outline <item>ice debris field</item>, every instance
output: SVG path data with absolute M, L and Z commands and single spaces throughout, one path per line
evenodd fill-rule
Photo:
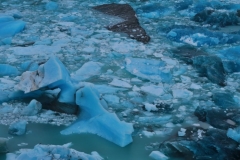
M 145 160 L 149 159 L 162 160 L 207 159 L 230 160 L 240 160 L 240 20 L 240 2 L 236 0 L 137 0 L 125 1 L 105 0 L 101 1 L 91 0 L 51 0 L 0 0 L 0 159 L 14 160 L 43 159 L 69 159 L 100 160 L 104 159 L 117 160 Z M 82 135 L 96 135 L 109 142 L 100 143 L 87 149 L 87 143 L 91 143 L 95 138 L 89 138 L 84 141 L 70 137 Z M 44 131 L 48 136 L 56 138 L 58 142 L 64 139 L 67 143 L 53 143 L 46 137 L 37 133 L 36 128 L 40 128 L 44 123 L 46 126 Z M 110 148 L 115 149 L 116 153 L 113 157 L 108 149 L 104 151 L 99 148 Z M 55 127 L 59 130 L 56 135 L 52 135 L 50 130 Z M 35 139 L 41 139 L 42 143 L 36 143 Z M 21 140 L 17 147 L 12 145 Z M 31 135 L 38 135 L 30 140 Z M 80 145 L 82 150 L 76 150 Z

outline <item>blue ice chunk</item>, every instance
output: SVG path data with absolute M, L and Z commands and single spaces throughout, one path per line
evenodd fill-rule
M 148 59 L 134 58 L 128 57 L 130 58 L 126 58 L 126 70 L 130 72 L 132 74 L 142 78 L 157 82 L 161 82 L 160 81 L 167 83 L 171 83 L 172 81 L 172 75 L 170 71 L 163 68 L 166 66 L 166 63 L 163 61 L 152 59 Z
M 10 45 L 12 41 L 12 37 L 9 37 L 1 39 L 0 44 L 1 46 L 1 44 L 6 45 Z
M 11 16 L 4 15 L 0 15 L 0 24 L 4 22 L 14 21 L 14 18 Z
M 71 81 L 69 73 L 63 64 L 58 58 L 53 56 L 44 64 L 44 77 L 40 84 L 39 85 L 40 88 L 45 87 L 47 87 L 51 89 L 60 88 L 61 90 L 58 101 L 60 102 L 67 103 L 75 103 L 74 96 L 76 90 Z
M 238 102 L 236 102 L 233 94 L 232 93 L 222 92 L 214 92 L 213 95 L 212 99 L 216 105 L 217 105 L 222 108 L 232 108 L 236 107 L 238 108 L 240 107 L 240 103 L 239 105 Z
M 21 65 L 22 72 L 23 71 L 34 71 L 38 70 L 38 66 L 39 67 L 38 63 L 30 61 L 25 61 L 27 62 L 23 62 Z
M 225 72 L 222 61 L 221 60 L 219 57 L 215 56 L 201 55 L 202 56 L 197 56 L 192 58 L 194 67 L 198 70 L 198 72 L 204 76 L 205 76 L 211 81 L 214 83 L 216 83 L 223 86 L 225 85 Z
M 23 120 L 19 121 L 12 123 L 9 127 L 9 131 L 8 129 L 9 134 L 16 135 L 21 135 L 25 134 L 26 130 L 26 128 L 27 122 Z
M 224 49 L 218 50 L 215 54 L 221 58 L 223 60 L 224 66 L 226 70 L 227 71 L 231 73 L 232 72 L 240 72 L 240 46 L 236 46 L 232 47 Z
M 161 152 L 159 151 L 152 151 L 149 156 L 150 157 L 156 160 L 168 160 L 169 158 Z
M 98 92 L 102 94 L 107 93 L 116 93 L 118 91 L 124 91 L 128 90 L 124 88 L 119 88 L 106 85 L 94 85 L 94 87 Z
M 61 130 L 61 134 L 68 135 L 68 134 L 77 133 L 89 133 L 96 134 L 122 147 L 126 146 L 127 145 L 132 142 L 132 141 L 131 133 L 133 132 L 133 128 L 132 124 L 124 122 L 119 120 L 115 113 L 110 113 L 105 110 L 101 104 L 98 94 L 95 92 L 93 88 L 89 86 L 85 86 L 77 91 L 76 94 L 76 104 L 80 106 L 81 112 L 79 116 L 77 121 L 69 127 L 62 131 Z
M 140 7 L 136 9 L 136 13 L 139 15 L 144 16 L 142 17 L 153 18 L 157 18 L 168 15 L 168 13 L 169 15 L 172 11 L 173 10 L 167 7 L 162 6 L 158 3 L 150 3 L 152 4 L 148 4 Z
M 0 76 L 15 76 L 19 74 L 19 73 L 16 67 L 6 64 L 0 64 Z
M 0 114 L 12 113 L 14 109 L 13 107 L 6 105 L 7 106 L 3 106 L 1 109 L 0 107 Z
M 219 45 L 236 43 L 240 41 L 240 35 L 238 34 L 230 34 L 213 31 L 203 28 L 190 26 L 173 26 L 173 29 L 169 30 L 167 34 L 167 37 L 172 40 L 174 41 L 187 43 L 188 44 L 196 46 L 212 46 Z
M 45 8 L 47 10 L 56 10 L 58 8 L 58 4 L 55 2 L 50 1 L 46 3 Z
M 240 63 L 239 63 L 232 61 L 222 59 L 223 64 L 224 68 L 224 69 L 227 73 L 240 72 Z
M 29 105 L 24 108 L 23 109 L 21 112 L 22 115 L 31 116 L 38 114 L 42 108 L 42 104 L 36 100 L 34 98 L 29 104 Z
M 103 160 L 103 158 L 96 152 L 95 151 L 91 152 L 91 155 L 69 148 L 68 147 L 72 144 L 70 143 L 66 143 L 68 144 L 60 145 L 43 145 L 39 144 L 35 145 L 33 149 L 29 149 L 22 152 L 21 151 L 16 153 L 7 153 L 7 155 L 6 160 L 50 160 L 54 159 L 65 160 L 69 159 L 74 160 Z
M 118 96 L 114 95 L 107 94 L 103 96 L 103 99 L 105 99 L 109 105 L 113 105 L 119 103 L 120 100 Z
M 90 61 L 83 64 L 83 66 L 79 69 L 78 69 L 72 77 L 72 79 L 79 82 L 80 81 L 86 80 L 87 79 L 93 76 L 98 75 L 101 73 L 101 69 L 103 65 L 102 63 Z
M 234 129 L 230 128 L 229 128 L 227 132 L 227 136 L 232 139 L 239 143 L 240 143 L 240 127 L 238 127 Z
M 12 21 L 2 22 L 0 24 L 0 39 L 8 37 L 11 37 L 20 32 L 24 30 L 25 26 L 25 22 L 24 22 L 20 20 L 16 21 Z

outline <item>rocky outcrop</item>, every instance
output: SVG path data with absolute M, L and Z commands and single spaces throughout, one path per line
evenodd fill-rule
M 114 3 L 110 4 L 106 4 L 93 7 L 93 9 L 104 13 L 110 15 L 119 17 L 123 19 L 124 19 L 124 21 L 120 23 L 116 24 L 112 26 L 108 26 L 107 29 L 114 32 L 120 32 L 128 34 L 130 38 L 135 39 L 138 41 L 145 43 L 147 43 L 150 41 L 150 37 L 147 34 L 145 30 L 141 27 L 139 22 L 136 16 L 136 14 L 132 7 L 128 4 L 117 4 Z

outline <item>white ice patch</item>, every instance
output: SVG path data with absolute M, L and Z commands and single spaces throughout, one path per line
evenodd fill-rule
M 190 91 L 186 89 L 182 89 L 176 88 L 178 89 L 172 89 L 173 97 L 176 98 L 184 98 L 182 99 L 186 98 L 187 98 L 187 99 L 192 97 L 193 95 L 194 94 Z
M 101 69 L 103 65 L 102 63 L 90 61 L 91 62 L 87 62 L 79 69 L 73 74 L 72 75 L 72 79 L 78 81 L 82 81 L 87 79 L 93 76 L 98 75 L 101 73 Z
M 179 132 L 178 130 L 178 136 L 181 137 L 186 135 L 186 129 L 182 128 L 181 128 Z
M 182 36 L 180 39 L 180 41 L 182 41 L 188 44 L 195 46 L 197 46 L 197 42 L 194 41 L 192 37 L 186 36 Z
M 13 47 L 8 50 L 14 51 L 13 52 L 13 54 L 18 55 L 26 56 L 27 55 L 33 56 L 34 55 L 49 55 L 49 57 L 54 54 L 59 53 L 57 52 L 61 51 L 61 47 L 59 46 L 53 46 L 39 45 L 35 45 L 37 46 L 21 47 Z
M 195 90 L 201 89 L 203 88 L 199 85 L 195 83 L 192 83 L 190 86 L 191 89 L 197 89 Z
M 230 128 L 229 128 L 227 132 L 227 136 L 237 142 L 240 143 L 240 127 L 238 127 L 234 129 Z
M 111 42 L 110 46 L 111 46 L 114 51 L 121 53 L 128 53 L 133 51 L 137 49 L 137 45 L 136 43 L 122 42 Z
M 128 88 L 132 88 L 132 86 L 128 83 L 124 81 L 114 78 L 112 82 L 109 83 L 110 85 L 119 87 Z
M 159 110 L 155 107 L 157 106 L 149 103 L 144 103 L 145 107 L 145 108 L 148 112 L 152 111 L 156 111 Z
M 109 104 L 115 104 L 119 103 L 119 99 L 120 100 L 118 96 L 112 95 L 104 95 L 103 97 L 108 103 Z
M 156 96 L 160 96 L 164 94 L 164 88 L 162 86 L 150 85 L 148 86 L 142 86 L 141 89 L 142 91 L 153 95 Z

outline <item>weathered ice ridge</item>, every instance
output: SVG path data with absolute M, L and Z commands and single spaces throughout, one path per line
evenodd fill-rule
M 135 39 L 138 41 L 145 43 L 147 43 L 150 41 L 150 37 L 147 34 L 145 30 L 141 27 L 139 22 L 136 16 L 136 14 L 132 7 L 128 4 L 117 4 L 114 3 L 110 4 L 106 4 L 93 7 L 96 10 L 104 13 L 110 15 L 119 17 L 124 19 L 125 21 L 114 25 L 112 26 L 108 26 L 107 29 L 114 32 L 122 32 L 128 34 L 130 38 Z

